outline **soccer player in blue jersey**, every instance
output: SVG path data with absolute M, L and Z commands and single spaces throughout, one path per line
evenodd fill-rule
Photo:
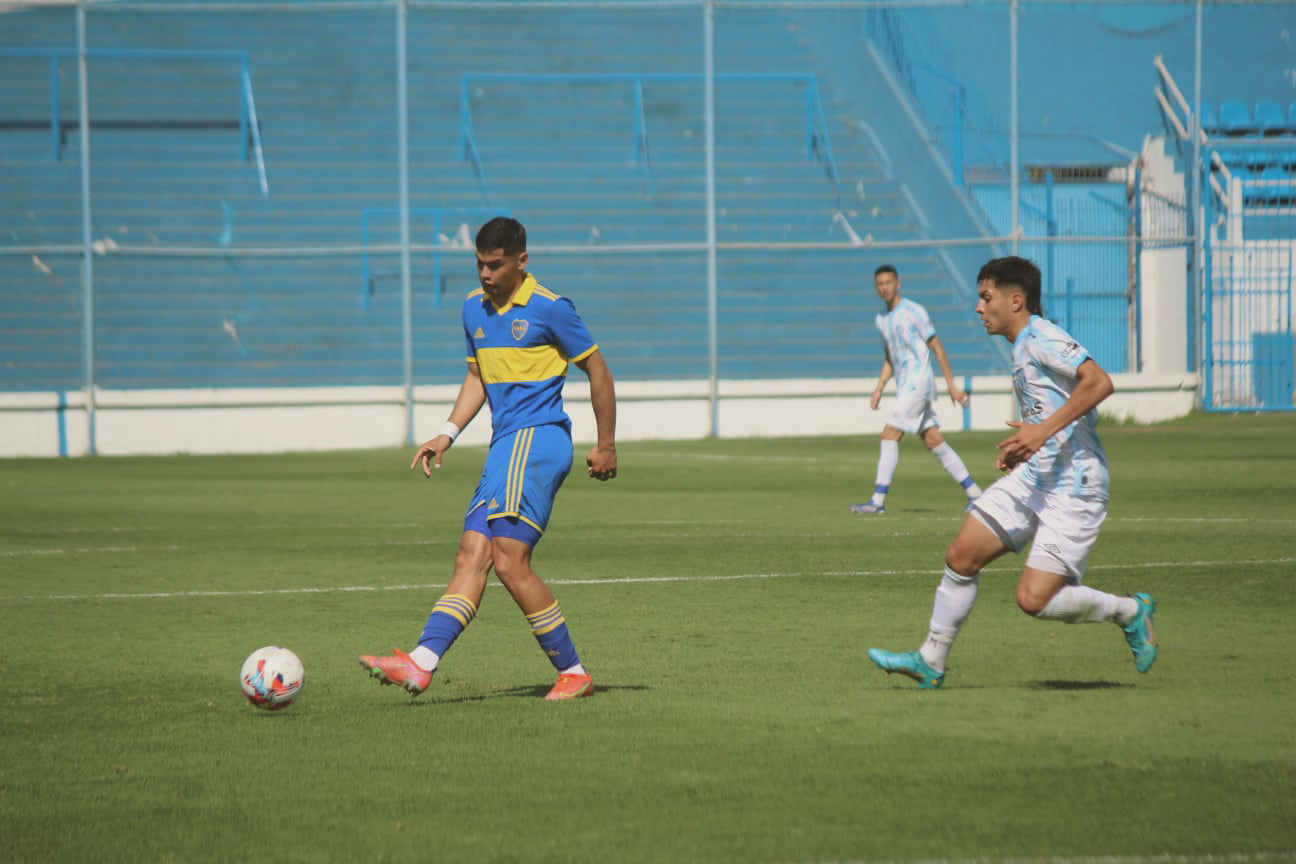
M 492 568 L 523 612 L 540 646 L 559 675 L 546 700 L 565 700 L 593 694 L 593 678 L 580 660 L 555 596 L 531 567 L 532 552 L 547 527 L 555 495 L 570 471 L 573 455 L 570 420 L 563 410 L 562 390 L 570 362 L 587 374 L 598 440 L 586 456 L 587 476 L 604 482 L 617 476 L 615 437 L 616 401 L 612 373 L 571 301 L 540 285 L 527 269 L 526 231 L 519 221 L 500 216 L 483 225 L 476 236 L 477 268 L 481 288 L 467 296 L 461 313 L 467 345 L 467 373 L 444 429 L 419 447 L 411 464 L 430 478 L 462 429 L 489 402 L 493 435 L 481 479 L 468 508 L 450 583 L 430 614 L 416 648 L 388 656 L 363 655 L 359 662 L 384 684 L 397 684 L 416 697 L 428 687 L 441 658 L 476 615 Z
M 954 379 L 948 358 L 924 307 L 900 295 L 900 282 L 896 267 L 882 264 L 874 273 L 875 289 L 888 310 L 877 315 L 875 323 L 883 338 L 886 357 L 870 402 L 871 409 L 877 410 L 887 383 L 894 374 L 896 381 L 896 402 L 882 433 L 873 495 L 869 501 L 848 507 L 851 511 L 860 514 L 885 514 L 885 501 L 898 464 L 898 445 L 904 434 L 918 434 L 949 475 L 961 486 L 970 501 L 981 493 L 961 459 L 940 433 L 939 418 L 935 412 L 936 390 L 930 359 L 934 353 L 944 376 L 951 399 L 957 404 L 966 405 L 969 397 Z
M 1098 405 L 1115 390 L 1110 377 L 1077 341 L 1042 316 L 1040 271 L 1032 262 L 1016 256 L 991 260 L 979 271 L 977 312 L 989 334 L 1004 336 L 1012 345 L 1012 381 L 1022 421 L 1009 423 L 1016 431 L 998 444 L 997 468 L 1009 472 L 976 499 L 946 553 L 944 574 L 936 592 L 927 639 L 917 651 L 893 652 L 871 649 L 867 656 L 881 669 L 913 678 L 923 690 L 941 687 L 951 646 L 970 613 L 977 595 L 979 571 L 1005 553 L 1030 548 L 1015 593 L 1021 611 L 1038 618 L 1072 623 L 1113 621 L 1122 629 L 1139 673 L 1147 672 L 1158 655 L 1152 620 L 1156 601 L 1144 592 L 1121 598 L 1081 584 L 1090 553 L 1107 510 L 1109 481 L 1106 457 L 1096 431 Z

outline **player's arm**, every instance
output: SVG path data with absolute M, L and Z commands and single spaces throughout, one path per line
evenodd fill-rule
M 998 444 L 997 468 L 1004 470 L 1030 458 L 1042 447 L 1047 440 L 1096 407 L 1115 391 L 1114 385 L 1108 373 L 1091 358 L 1086 358 L 1076 370 L 1077 384 L 1069 397 L 1057 410 L 1037 424 L 1026 424 L 1019 422 L 1008 422 L 1009 426 L 1016 428 L 1016 433 Z
M 617 459 L 615 443 L 616 411 L 615 385 L 612 374 L 600 351 L 596 350 L 575 364 L 589 377 L 591 403 L 596 420 L 597 442 L 586 456 L 588 475 L 596 479 L 607 480 L 617 476 Z
M 410 467 L 412 471 L 421 461 L 425 475 L 431 477 L 432 467 L 441 468 L 443 454 L 453 443 L 459 432 L 473 420 L 485 402 L 486 394 L 477 362 L 469 362 L 467 371 L 446 426 L 438 435 L 419 446 Z
M 928 346 L 937 359 L 938 364 L 945 379 L 950 397 L 956 404 L 963 405 L 968 403 L 968 395 L 958 384 L 954 378 L 948 357 L 938 336 L 934 334 L 927 340 Z
M 886 385 L 893 375 L 893 368 L 888 348 L 884 344 L 884 360 L 877 383 L 870 399 L 870 406 L 872 410 L 877 410 Z

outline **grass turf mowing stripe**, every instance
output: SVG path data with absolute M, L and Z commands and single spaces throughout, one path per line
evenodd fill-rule
M 0 602 L 66 600 L 153 599 L 316 594 L 354 592 L 382 592 L 416 590 L 440 590 L 447 587 L 445 583 L 430 583 L 381 586 L 304 587 L 283 589 L 215 590 L 201 591 L 0 596 Z M 616 577 L 604 579 L 546 579 L 547 584 L 571 586 L 595 586 L 726 581 L 790 578 L 810 576 L 928 576 L 939 572 L 931 568 L 918 569 L 837 571 L 805 571 L 774 573 L 750 573 L 706 576 L 694 575 L 639 577 Z M 1296 558 L 1287 558 L 1215 561 L 1163 562 L 1144 562 L 1090 566 L 1087 571 L 1212 567 L 1244 565 L 1267 565 L 1296 563 Z M 1009 567 L 991 567 L 981 572 L 1003 572 L 1015 569 Z M 500 587 L 499 583 L 491 582 L 488 587 Z

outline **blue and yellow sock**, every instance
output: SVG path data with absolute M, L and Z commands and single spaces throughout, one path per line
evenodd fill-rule
M 579 665 L 579 658 L 571 638 L 562 612 L 556 600 L 552 605 L 541 611 L 525 615 L 540 646 L 556 669 L 561 672 Z
M 426 647 L 440 657 L 445 653 L 475 616 L 477 608 L 467 596 L 456 594 L 445 594 L 438 600 L 430 614 L 419 642 L 420 647 Z

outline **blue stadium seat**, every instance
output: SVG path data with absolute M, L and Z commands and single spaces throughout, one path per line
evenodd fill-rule
M 1293 100 L 1288 107 L 1287 117 L 1288 129 L 1291 132 L 1296 133 L 1296 100 Z
M 1259 177 L 1263 184 L 1260 189 L 1260 199 L 1272 205 L 1289 205 L 1296 199 L 1296 175 L 1277 165 L 1271 165 L 1262 172 Z
M 1245 151 L 1220 151 L 1220 156 L 1224 161 L 1233 177 L 1240 180 L 1247 180 L 1253 177 L 1255 173 L 1251 169 L 1245 159 Z
M 1281 106 L 1278 102 L 1270 100 L 1263 100 L 1256 103 L 1254 111 L 1255 124 L 1257 132 L 1262 135 L 1276 135 L 1286 131 L 1286 123 Z
M 1247 107 L 1243 102 L 1236 100 L 1227 100 L 1221 104 L 1219 114 L 1219 130 L 1227 135 L 1244 135 L 1252 132 L 1254 128 Z

